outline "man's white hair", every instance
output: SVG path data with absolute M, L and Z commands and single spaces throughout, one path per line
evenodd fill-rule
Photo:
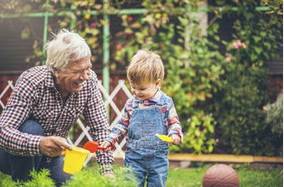
M 47 51 L 47 59 L 46 63 L 47 65 L 57 69 L 61 69 L 67 66 L 70 61 L 78 60 L 78 59 L 86 57 L 91 56 L 91 52 L 89 47 L 86 42 L 79 34 L 63 29 L 56 35 L 55 35 L 54 39 L 48 42 L 46 47 Z

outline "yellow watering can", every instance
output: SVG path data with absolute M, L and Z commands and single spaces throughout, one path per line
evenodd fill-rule
M 74 174 L 80 171 L 82 168 L 86 159 L 90 152 L 90 151 L 87 150 L 79 147 L 72 147 L 72 149 L 70 150 L 65 150 L 64 154 L 65 154 L 63 169 L 64 172 L 70 174 Z
M 82 168 L 88 155 L 97 151 L 103 151 L 106 149 L 100 146 L 97 142 L 93 141 L 89 141 L 84 144 L 83 148 L 73 146 L 71 150 L 65 150 L 64 153 L 65 157 L 64 160 L 63 171 L 69 174 L 74 174 L 80 171 Z

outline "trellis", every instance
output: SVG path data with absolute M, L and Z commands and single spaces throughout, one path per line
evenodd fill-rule
M 106 108 L 111 107 L 115 113 L 116 115 L 115 119 L 111 122 L 110 123 L 110 128 L 111 128 L 117 123 L 120 118 L 122 114 L 122 110 L 119 109 L 113 100 L 114 100 L 116 95 L 121 91 L 125 94 L 127 98 L 131 98 L 132 96 L 129 90 L 126 85 L 124 80 L 119 80 L 117 85 L 116 86 L 110 94 L 108 94 L 106 90 L 103 86 L 101 81 L 98 82 L 98 87 L 102 94 L 104 98 L 104 103 Z M 93 140 L 90 134 L 89 133 L 89 127 L 84 125 L 80 118 L 76 122 L 78 126 L 82 131 L 79 135 L 77 139 L 73 140 L 69 136 L 67 139 L 70 144 L 77 146 L 82 143 L 85 137 L 89 140 Z M 5 87 L 2 91 L 0 89 L 0 109 L 3 109 L 5 106 L 3 99 L 5 95 L 10 93 L 14 88 L 13 81 L 8 81 L 6 86 Z M 126 138 L 124 138 L 119 142 L 115 143 L 114 157 L 118 157 L 120 158 L 124 157 L 124 153 L 122 149 L 126 142 Z

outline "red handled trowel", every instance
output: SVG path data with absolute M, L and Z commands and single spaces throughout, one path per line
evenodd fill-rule
M 106 148 L 100 146 L 98 142 L 94 141 L 87 141 L 83 146 L 83 148 L 88 150 L 92 153 L 96 152 L 97 151 L 104 151 Z

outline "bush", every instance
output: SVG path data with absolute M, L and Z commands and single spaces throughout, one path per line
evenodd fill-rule
M 32 170 L 31 175 L 32 179 L 27 182 L 23 183 L 22 186 L 25 187 L 47 187 L 56 186 L 51 178 L 49 178 L 49 171 L 46 169 L 44 169 L 39 172 L 33 171 Z
M 276 135 L 280 137 L 282 137 L 283 131 L 283 115 L 282 117 L 283 111 L 283 94 L 279 94 L 276 101 L 274 103 L 266 105 L 265 108 L 266 113 L 267 111 L 266 122 L 270 125 L 271 125 L 272 132 Z
M 275 149 L 278 150 L 276 151 L 282 155 L 283 155 L 283 148 L 282 150 L 283 144 L 283 101 L 283 94 L 279 94 L 279 95 L 274 103 L 266 105 L 264 108 L 266 112 L 266 121 L 270 127 L 271 129 L 272 135 L 274 142 Z
M 266 64 L 269 60 L 280 59 L 282 58 L 279 52 L 282 48 L 281 40 L 282 42 L 282 15 L 281 2 L 270 2 L 270 11 L 262 12 L 256 10 L 260 3 L 255 1 L 246 1 L 244 2 L 236 3 L 240 11 L 238 13 L 233 25 L 234 29 L 233 41 L 228 43 L 226 48 L 227 64 L 224 68 L 225 72 L 223 77 L 224 81 L 224 85 L 220 91 L 214 97 L 214 108 L 212 111 L 217 122 L 216 128 L 218 141 L 217 148 L 223 152 L 228 152 L 238 154 L 279 155 L 278 146 L 279 138 L 273 135 L 272 127 L 265 122 L 265 113 L 262 109 L 264 104 L 268 102 L 268 87 L 267 89 L 268 72 Z
M 64 186 L 65 187 L 79 187 L 77 186 L 92 187 L 96 186 L 103 187 L 135 187 L 136 185 L 135 179 L 133 175 L 126 169 L 122 168 L 114 168 L 115 178 L 111 179 L 101 175 L 100 174 L 98 168 L 87 168 L 72 177 L 72 179 L 67 182 Z
M 12 178 L 11 177 L 0 172 L 0 187 L 15 187 L 19 184 L 16 182 L 12 181 Z
M 0 172 L 0 187 L 19 187 L 17 186 L 26 187 L 49 187 L 56 186 L 51 178 L 49 178 L 49 171 L 45 169 L 44 169 L 38 172 L 32 171 L 30 175 L 31 175 L 31 179 L 29 181 L 22 183 L 24 182 L 14 182 L 11 177 Z

